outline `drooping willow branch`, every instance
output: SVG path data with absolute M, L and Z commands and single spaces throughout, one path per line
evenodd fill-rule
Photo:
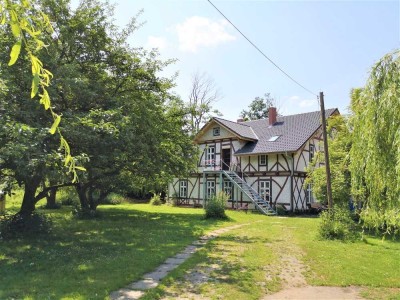
M 11 49 L 10 58 L 8 65 L 11 66 L 17 62 L 21 52 L 21 48 L 25 49 L 31 64 L 32 74 L 31 98 L 39 97 L 39 103 L 43 105 L 44 109 L 50 111 L 53 121 L 52 125 L 49 130 L 50 134 L 58 134 L 60 138 L 60 150 L 64 150 L 64 165 L 73 176 L 73 182 L 78 181 L 77 170 L 85 171 L 84 167 L 76 166 L 76 161 L 71 155 L 70 148 L 66 140 L 58 127 L 61 121 L 61 114 L 57 114 L 53 109 L 51 105 L 51 100 L 47 89 L 50 84 L 53 75 L 50 71 L 43 67 L 43 64 L 36 54 L 42 49 L 46 47 L 45 43 L 41 40 L 40 36 L 45 33 L 49 34 L 53 34 L 53 28 L 47 15 L 31 4 L 29 0 L 14 1 L 10 0 L 0 0 L 0 25 L 10 27 L 15 42 Z

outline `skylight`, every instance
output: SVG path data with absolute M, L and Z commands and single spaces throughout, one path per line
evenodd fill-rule
M 267 141 L 273 142 L 277 140 L 280 136 L 281 135 L 275 135 L 277 136 L 273 136 Z

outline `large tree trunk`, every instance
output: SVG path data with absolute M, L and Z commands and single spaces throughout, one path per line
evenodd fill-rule
M 36 202 L 35 195 L 40 183 L 40 177 L 35 177 L 35 176 L 28 180 L 26 181 L 24 185 L 24 194 L 22 203 L 21 208 L 18 214 L 24 216 L 30 216 L 34 211 Z
M 89 204 L 87 196 L 87 187 L 86 187 L 82 184 L 78 183 L 77 185 L 76 183 L 76 188 L 81 206 L 81 209 L 85 211 L 88 211 L 89 209 Z
M 46 207 L 49 208 L 58 208 L 56 204 L 56 198 L 57 188 L 50 190 L 48 196 L 46 197 L 47 201 Z
M 56 204 L 56 200 L 57 188 L 53 188 L 55 189 L 51 189 L 46 196 L 47 203 L 46 204 L 46 208 L 58 208 Z M 56 185 L 56 182 L 51 182 L 50 180 L 50 186 Z M 45 185 L 46 184 L 43 184 L 44 188 L 46 188 Z

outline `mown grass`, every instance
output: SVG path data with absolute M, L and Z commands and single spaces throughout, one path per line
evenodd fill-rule
M 319 218 L 279 218 L 229 211 L 227 221 L 204 220 L 202 209 L 192 209 L 124 203 L 119 205 L 106 205 L 98 207 L 102 217 L 91 220 L 78 220 L 72 217 L 70 206 L 57 210 L 38 209 L 53 218 L 53 231 L 48 236 L 0 242 L 0 299 L 106 299 L 110 292 L 126 286 L 133 281 L 140 279 L 143 274 L 153 270 L 167 258 L 172 256 L 203 234 L 220 227 L 243 223 L 250 224 L 223 234 L 209 243 L 186 262 L 167 276 L 159 287 L 146 294 L 145 299 L 156 299 L 163 295 L 173 298 L 185 292 L 188 272 L 193 269 L 201 270 L 213 266 L 209 273 L 210 280 L 190 288 L 191 292 L 215 299 L 259 299 L 263 294 L 275 292 L 283 286 L 278 273 L 283 266 L 279 258 L 279 253 L 287 253 L 295 256 L 306 264 L 309 270 L 305 275 L 309 284 L 316 285 L 342 286 L 357 285 L 366 287 L 362 295 L 370 299 L 400 299 L 400 242 L 368 236 L 363 240 L 345 243 L 338 241 L 321 241 L 317 236 Z M 8 211 L 17 211 L 20 203 L 14 198 L 7 200 Z
M 362 295 L 369 299 L 400 299 L 400 241 L 385 240 L 367 235 L 364 240 L 345 243 L 338 241 L 326 241 L 318 239 L 318 218 L 268 218 L 260 216 L 261 221 L 226 234 L 216 239 L 163 281 L 163 285 L 149 292 L 144 299 L 157 299 L 163 296 L 172 299 L 181 294 L 189 291 L 213 299 L 259 299 L 263 294 L 272 293 L 282 288 L 284 284 L 279 277 L 280 270 L 286 267 L 279 260 L 279 254 L 286 255 L 291 255 L 303 261 L 308 271 L 304 274 L 309 285 L 344 286 L 357 285 L 363 287 Z M 195 285 L 191 284 L 189 274 L 194 270 L 198 270 L 205 266 L 216 264 L 222 267 L 210 274 L 206 282 Z
M 99 207 L 101 218 L 89 220 L 78 220 L 72 217 L 71 206 L 57 210 L 37 209 L 53 218 L 53 230 L 47 237 L 29 238 L 0 242 L 0 299 L 105 299 L 111 291 L 119 289 L 140 278 L 143 274 L 152 270 L 169 257 L 174 255 L 205 232 L 217 227 L 240 221 L 234 220 L 223 222 L 203 219 L 203 209 L 186 209 L 163 206 L 156 207 L 145 204 L 125 204 L 121 205 L 107 205 Z M 7 207 L 15 211 L 18 206 L 17 201 L 10 200 Z

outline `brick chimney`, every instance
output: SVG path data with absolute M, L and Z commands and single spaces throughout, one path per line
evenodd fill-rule
M 237 118 L 237 123 L 244 122 L 244 119 L 243 118 L 239 118 L 238 120 Z
M 271 126 L 275 124 L 277 120 L 277 116 L 276 107 L 269 107 L 268 115 L 269 125 Z

